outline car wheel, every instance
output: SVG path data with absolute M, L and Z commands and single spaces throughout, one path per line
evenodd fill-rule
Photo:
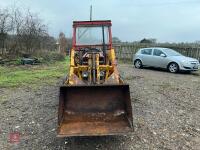
M 177 63 L 170 63 L 168 66 L 168 68 L 169 72 L 173 73 L 177 73 L 179 71 L 179 67 Z
M 134 63 L 135 68 L 139 69 L 142 68 L 142 64 L 141 60 L 136 60 Z

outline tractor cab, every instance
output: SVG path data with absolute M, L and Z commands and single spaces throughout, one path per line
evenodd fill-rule
M 108 21 L 74 21 L 73 24 L 74 31 L 73 38 L 73 47 L 76 51 L 75 62 L 77 64 L 84 65 L 88 65 L 88 60 L 91 55 L 98 54 L 99 56 L 99 61 L 101 65 L 106 64 L 106 52 L 111 49 L 112 45 L 111 25 L 111 21 L 107 20 Z
M 73 40 L 73 47 L 77 49 L 78 50 L 81 48 L 98 48 L 102 50 L 110 49 L 112 45 L 111 25 L 111 21 L 107 20 L 109 21 L 74 21 L 73 24 L 74 31 Z

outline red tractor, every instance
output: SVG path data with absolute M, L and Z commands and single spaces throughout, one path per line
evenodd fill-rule
M 129 89 L 129 85 L 125 84 L 120 77 L 117 67 L 117 63 L 114 49 L 112 47 L 111 21 L 73 21 L 73 47 L 70 53 L 70 65 L 69 74 L 64 84 L 60 89 L 60 96 L 58 118 L 58 137 L 73 136 L 95 136 L 108 135 L 125 134 L 133 131 L 133 127 L 132 110 Z

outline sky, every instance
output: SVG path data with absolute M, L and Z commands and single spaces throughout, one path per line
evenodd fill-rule
M 15 5 L 24 9 L 29 9 L 33 12 L 38 14 L 44 21 L 44 23 L 48 24 L 49 33 L 57 38 L 60 32 L 64 32 L 67 37 L 72 36 L 72 22 L 75 20 L 89 20 L 90 12 L 90 5 L 93 5 L 93 20 L 112 20 L 113 28 L 113 36 L 117 37 L 123 41 L 139 41 L 144 38 L 154 38 L 161 42 L 191 42 L 200 41 L 200 0 L 0 0 L 0 8 L 10 7 L 15 4 Z

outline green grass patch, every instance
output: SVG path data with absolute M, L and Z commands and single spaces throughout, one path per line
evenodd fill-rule
M 117 60 L 118 64 L 133 64 L 132 60 L 128 59 L 119 59 Z
M 44 84 L 55 84 L 55 82 L 59 80 L 57 79 L 64 76 L 68 73 L 67 72 L 69 62 L 69 58 L 67 56 L 65 60 L 65 61 L 56 62 L 51 64 L 46 65 L 28 66 L 0 66 L 0 88 L 15 87 L 31 87 L 40 86 Z

